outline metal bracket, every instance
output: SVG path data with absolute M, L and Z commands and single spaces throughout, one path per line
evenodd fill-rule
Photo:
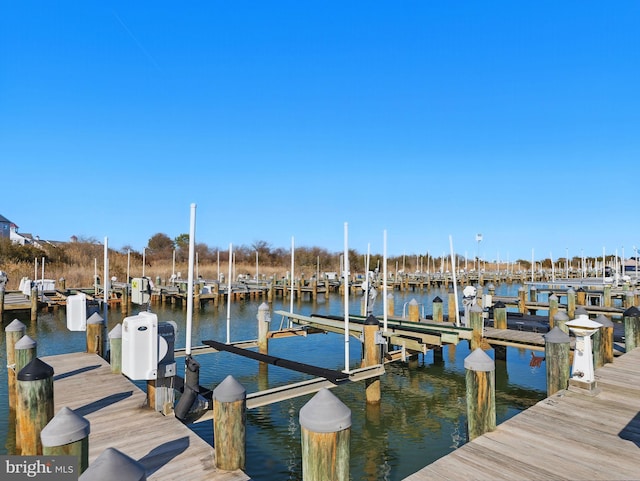
M 375 344 L 380 345 L 386 345 L 387 343 L 387 338 L 383 335 L 382 331 L 379 330 L 375 332 Z

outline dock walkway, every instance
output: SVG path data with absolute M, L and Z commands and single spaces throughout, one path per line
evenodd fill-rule
M 501 424 L 492 432 L 486 433 L 408 477 L 404 481 L 441 480 L 567 480 L 640 480 L 640 347 L 615 359 L 615 361 L 596 370 L 596 378 L 600 394 L 592 396 L 570 390 L 560 391 Z
M 41 358 L 54 369 L 54 392 L 55 412 L 66 406 L 90 422 L 89 449 L 89 461 L 90 465 L 106 448 L 115 448 L 141 463 L 145 467 L 148 481 L 174 481 L 178 479 L 186 479 L 190 481 L 243 481 L 251 479 L 242 471 L 219 471 L 214 465 L 214 448 L 174 417 L 165 416 L 146 407 L 146 394 L 123 375 L 113 374 L 108 363 L 97 355 L 80 352 Z

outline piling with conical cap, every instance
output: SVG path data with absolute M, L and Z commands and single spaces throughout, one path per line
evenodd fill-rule
M 114 448 L 107 448 L 95 459 L 79 478 L 79 481 L 146 481 L 146 471 L 143 465 L 129 456 Z
M 443 314 L 443 300 L 437 295 L 432 302 L 432 317 L 434 322 L 443 322 L 444 319 Z
M 300 409 L 299 420 L 301 428 L 302 462 L 302 473 L 304 481 L 349 481 L 349 475 L 351 417 L 351 410 L 327 389 L 323 388 Z
M 246 390 L 233 376 L 229 375 L 213 390 L 213 424 L 216 467 L 223 470 L 229 470 L 244 469 L 246 454 Z
M 637 347 L 640 347 L 640 310 L 634 306 L 624 311 L 623 316 L 624 322 L 625 344 L 625 352 L 629 352 Z
M 15 318 L 14 320 L 5 327 L 5 332 L 6 354 L 8 374 L 7 378 L 8 382 L 8 402 L 10 411 L 15 411 L 16 399 L 16 375 L 17 371 L 15 369 L 15 344 L 25 335 L 26 329 L 26 325 Z
M 483 434 L 494 430 L 496 426 L 495 387 L 495 362 L 481 348 L 477 348 L 464 359 L 466 387 L 466 397 L 469 440 L 472 440 Z
M 613 362 L 613 335 L 614 323 L 606 316 L 601 314 L 594 319 L 603 326 L 596 331 L 592 337 L 593 339 L 594 367 L 596 369 L 603 366 L 605 364 Z
M 378 319 L 374 315 L 369 315 L 363 325 L 363 334 L 364 356 L 362 363 L 362 367 L 374 366 L 381 363 L 381 346 L 376 342 L 380 326 Z M 367 403 L 379 403 L 381 398 L 380 379 L 379 375 L 365 380 L 365 391 Z
M 77 466 L 77 473 L 82 474 L 88 467 L 88 455 L 89 451 L 88 438 L 90 431 L 90 425 L 89 421 L 73 412 L 73 411 L 65 405 L 42 430 L 40 435 L 43 448 L 43 455 L 71 455 L 76 457 L 78 461 Z
M 470 346 L 471 350 L 481 347 L 482 341 L 484 324 L 483 313 L 483 309 L 479 306 L 477 304 L 473 304 L 468 310 L 469 318 L 468 323 L 468 327 L 473 328 L 472 337 L 470 342 Z
M 566 325 L 566 324 L 570 319 L 569 315 L 564 311 L 558 311 L 558 312 L 554 317 L 554 327 L 558 327 L 561 330 L 567 334 L 569 334 L 569 329 Z
M 548 297 L 549 310 L 548 311 L 548 320 L 550 329 L 553 329 L 554 325 L 554 318 L 558 311 L 559 307 L 559 300 L 557 295 L 553 293 Z
M 22 455 L 42 455 L 42 447 L 40 436 L 41 431 L 54 416 L 54 401 L 53 378 L 54 371 L 52 367 L 36 357 L 17 373 L 17 396 L 16 417 L 17 431 L 19 435 Z
M 570 375 L 570 335 L 556 326 L 550 331 L 543 335 L 545 342 L 545 358 L 546 368 L 547 396 L 550 396 L 559 391 L 567 388 Z
M 103 345 L 103 334 L 104 320 L 98 313 L 94 312 L 87 320 L 86 325 L 86 352 L 96 354 L 102 357 L 104 356 Z
M 122 326 L 119 322 L 108 334 L 109 342 L 109 360 L 112 374 L 120 374 L 122 371 Z
M 419 306 L 418 302 L 414 299 L 411 299 L 411 300 L 408 305 L 408 317 L 409 321 L 416 322 L 418 322 L 420 318 L 419 311 Z
M 494 327 L 497 329 L 507 329 L 507 317 L 506 306 L 503 301 L 498 301 L 493 305 L 493 309 Z

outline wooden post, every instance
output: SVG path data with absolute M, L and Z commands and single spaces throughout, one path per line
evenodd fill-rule
M 537 289 L 536 287 L 532 285 L 530 288 L 529 293 L 529 301 L 533 303 L 537 302 Z
M 603 301 L 604 307 L 611 307 L 612 305 L 611 290 L 611 286 L 610 284 L 606 284 L 603 288 Z
M 30 337 L 28 335 L 24 335 L 19 341 L 15 343 L 15 373 L 17 373 L 32 361 L 36 357 L 37 343 Z M 21 447 L 20 432 L 16 429 L 15 446 L 16 452 L 20 452 Z M 16 385 L 12 394 L 15 402 L 17 398 L 17 387 Z M 16 409 L 14 405 L 12 409 Z
M 565 311 L 558 311 L 558 312 L 554 317 L 554 327 L 558 327 L 561 330 L 567 334 L 569 334 L 569 329 L 566 325 L 566 323 L 571 319 Z
M 436 296 L 433 300 L 432 305 L 432 317 L 434 322 L 443 322 L 444 318 L 443 315 L 443 302 L 440 297 Z
M 263 302 L 259 307 L 257 316 L 258 324 L 258 348 L 260 353 L 264 354 L 268 354 L 268 334 L 271 321 L 269 311 L 269 305 Z
M 34 455 L 42 455 L 42 446 L 40 438 L 41 431 L 53 417 L 54 405 L 53 377 L 54 371 L 52 367 L 39 359 L 35 358 L 21 370 L 17 374 L 17 394 L 16 421 L 21 447 L 21 455 L 25 456 Z
M 495 363 L 482 349 L 478 348 L 463 360 L 466 373 L 466 397 L 469 441 L 483 434 L 494 430 L 496 426 L 495 393 Z
M 554 325 L 554 318 L 557 313 L 559 309 L 559 301 L 556 295 L 552 293 L 548 299 L 549 308 L 548 313 L 548 320 L 550 329 L 553 329 Z
M 626 309 L 631 307 L 634 306 L 635 296 L 633 292 L 634 291 L 628 291 L 623 293 L 623 307 Z
M 109 360 L 111 368 L 111 372 L 115 374 L 120 374 L 122 371 L 122 326 L 119 322 L 109 333 L 108 335 L 110 347 L 110 351 Z
M 409 302 L 408 307 L 408 320 L 414 322 L 419 322 L 420 315 L 419 314 L 419 306 L 418 302 L 414 299 L 413 299 Z
M 554 327 L 552 330 L 543 335 L 545 342 L 546 375 L 547 385 L 547 396 L 550 396 L 559 391 L 567 388 L 570 375 L 570 335 L 558 327 Z
M 88 459 L 89 449 L 88 438 L 90 430 L 90 423 L 84 418 L 76 414 L 67 407 L 63 407 L 42 430 L 40 435 L 43 449 L 43 455 L 71 455 L 77 458 L 77 468 L 74 472 L 81 475 L 88 467 Z
M 381 363 L 381 350 L 380 345 L 376 342 L 380 326 L 379 322 L 373 315 L 369 315 L 365 321 L 363 326 L 364 348 L 364 358 L 362 363 L 362 367 L 374 366 Z M 376 376 L 365 380 L 366 403 L 379 403 L 381 399 L 381 388 L 380 377 Z
M 448 294 L 448 321 L 451 323 L 455 323 L 457 318 L 456 314 L 456 300 L 455 295 L 453 291 L 449 291 Z
M 613 334 L 614 324 L 610 319 L 602 314 L 595 318 L 594 320 L 603 326 L 592 336 L 593 342 L 594 368 L 596 369 L 608 363 L 613 362 Z
M 127 284 L 126 283 L 122 291 L 121 307 L 121 311 L 123 315 L 123 316 L 127 316 L 129 312 L 129 285 Z
M 518 302 L 519 312 L 522 314 L 526 314 L 526 290 L 522 287 L 521 286 L 518 290 L 518 298 L 519 298 Z
M 97 354 L 101 357 L 104 357 L 103 338 L 104 319 L 97 313 L 93 313 L 87 320 L 86 327 L 86 352 L 89 353 Z
M 629 352 L 637 347 L 640 347 L 640 310 L 634 306 L 623 312 L 625 340 L 625 352 Z
M 576 298 L 576 292 L 570 287 L 567 291 L 567 315 L 569 316 L 569 320 L 575 318 Z
M 215 455 L 215 464 L 218 469 L 232 471 L 230 470 L 245 469 L 246 436 L 246 389 L 229 374 L 213 391 L 213 424 Z
M 581 287 L 577 289 L 576 294 L 576 304 L 582 306 L 586 306 L 586 293 L 585 288 Z
M 323 388 L 308 402 L 300 409 L 299 420 L 301 426 L 302 468 L 303 481 L 349 481 L 351 410 L 326 388 Z
M 144 466 L 137 461 L 114 448 L 106 448 L 89 466 L 78 481 L 110 480 L 127 481 L 146 481 L 146 471 Z
M 31 315 L 30 319 L 32 322 L 37 321 L 38 303 L 38 290 L 35 286 L 31 288 L 31 294 L 30 298 L 31 302 Z
M 393 316 L 394 314 L 395 306 L 394 297 L 392 293 L 388 293 L 387 298 L 387 315 L 389 316 Z
M 483 309 L 479 306 L 477 304 L 473 304 L 468 310 L 469 314 L 469 327 L 473 328 L 472 337 L 470 341 L 470 349 L 474 350 L 481 347 L 482 342 L 484 322 L 483 315 Z
M 5 327 L 5 335 L 8 382 L 8 402 L 10 411 L 15 411 L 16 407 L 16 376 L 17 372 L 15 369 L 15 344 L 25 335 L 26 327 L 23 323 L 16 319 L 15 319 Z
M 502 301 L 498 301 L 493 305 L 494 327 L 497 329 L 507 329 L 507 314 L 506 305 Z

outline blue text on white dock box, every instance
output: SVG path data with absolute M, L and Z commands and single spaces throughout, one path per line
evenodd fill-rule
M 122 323 L 122 373 L 132 380 L 153 380 L 157 378 L 158 358 L 158 320 L 156 314 L 149 312 L 142 312 L 137 315 L 125 318 Z
M 68 295 L 66 303 L 67 329 L 71 331 L 86 331 L 87 312 L 86 305 L 86 296 L 83 292 L 78 294 Z

